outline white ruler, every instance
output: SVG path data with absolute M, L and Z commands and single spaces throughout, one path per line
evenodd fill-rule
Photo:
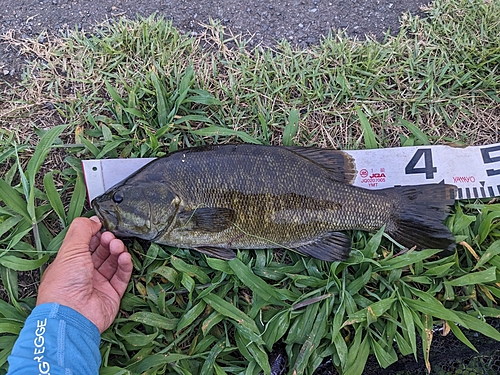
M 351 150 L 343 151 L 354 157 L 357 173 L 354 185 L 369 189 L 378 189 L 402 185 L 415 185 L 444 182 L 458 186 L 457 199 L 489 198 L 500 195 L 500 144 L 483 146 L 472 146 L 464 148 L 459 148 L 447 146 L 423 146 L 362 150 Z M 152 160 L 152 158 L 133 158 L 129 159 L 114 159 L 88 160 L 82 161 L 89 201 L 101 194 Z

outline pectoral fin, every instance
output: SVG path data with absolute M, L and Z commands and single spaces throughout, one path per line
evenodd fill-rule
M 189 211 L 180 212 L 178 216 L 179 220 L 186 229 L 214 233 L 223 231 L 232 225 L 234 221 L 235 213 L 232 209 L 227 208 L 207 207 L 202 207 Z
M 325 261 L 341 261 L 347 259 L 351 250 L 351 239 L 343 233 L 339 232 L 331 232 L 315 241 L 305 245 L 295 248 L 294 250 L 302 254 L 306 255 Z
M 236 254 L 230 249 L 215 247 L 203 246 L 205 247 L 196 247 L 195 250 L 213 257 L 225 260 L 230 260 L 235 258 Z

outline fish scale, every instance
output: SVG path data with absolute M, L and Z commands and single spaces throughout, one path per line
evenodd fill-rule
M 386 231 L 406 246 L 431 247 L 450 249 L 454 246 L 453 236 L 442 222 L 446 216 L 449 205 L 453 203 L 456 189 L 453 185 L 435 184 L 393 188 L 374 191 L 350 185 L 356 173 L 352 158 L 340 151 L 311 148 L 246 145 L 224 145 L 183 150 L 155 160 L 93 201 L 93 206 L 107 229 L 123 236 L 135 236 L 167 245 L 193 249 L 225 259 L 235 257 L 233 249 L 287 248 L 325 260 L 343 260 L 350 254 L 350 239 L 340 231 L 354 229 L 374 232 L 385 225 Z
M 352 187 L 332 180 L 328 171 L 299 158 L 282 148 L 283 154 L 278 157 L 263 153 L 263 155 L 251 155 L 241 152 L 231 156 L 229 165 L 225 164 L 226 155 L 217 155 L 213 159 L 206 153 L 195 153 L 183 154 L 184 167 L 178 170 L 179 174 L 171 177 L 187 182 L 183 189 L 184 195 L 190 198 L 184 200 L 184 210 L 192 211 L 202 202 L 208 207 L 222 207 L 229 208 L 240 207 L 234 225 L 219 233 L 215 242 L 222 247 L 230 241 L 235 248 L 266 248 L 276 244 L 286 247 L 296 247 L 297 243 L 305 243 L 330 230 L 357 229 L 372 230 L 383 225 L 387 211 L 381 210 L 374 212 L 370 209 L 375 198 L 377 207 L 390 204 L 387 198 L 362 189 L 358 192 L 360 204 L 354 205 L 355 196 L 347 190 Z M 171 232 L 168 239 L 158 238 L 181 245 L 187 235 L 199 243 L 206 241 L 204 232 L 197 234 L 193 228 L 189 228 L 189 234 L 182 230 Z M 197 184 L 195 180 L 200 174 L 206 177 Z M 229 177 L 228 170 L 234 171 Z M 260 172 L 255 177 L 255 170 Z

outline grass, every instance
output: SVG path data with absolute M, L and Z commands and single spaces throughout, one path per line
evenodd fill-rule
M 57 251 L 68 224 L 78 215 L 89 215 L 79 160 L 94 158 L 161 156 L 178 149 L 209 143 L 246 142 L 327 147 L 349 149 L 449 143 L 467 145 L 499 142 L 500 92 L 500 4 L 496 1 L 435 1 L 428 10 L 428 19 L 403 16 L 401 33 L 382 42 L 349 40 L 343 33 L 334 34 L 307 50 L 297 50 L 284 41 L 273 49 L 247 49 L 243 39 L 226 33 L 220 25 L 210 24 L 198 38 L 185 37 L 163 20 L 122 21 L 102 26 L 93 36 L 74 32 L 61 39 L 49 35 L 45 43 L 4 35 L 4 40 L 17 46 L 30 60 L 20 85 L 3 85 L 0 97 L 0 274 L 4 296 L 0 303 L 0 373 L 5 373 L 7 357 L 24 320 L 35 302 L 36 293 L 25 293 L 19 285 L 26 273 L 40 268 Z M 136 241 L 127 242 L 134 260 L 134 273 L 115 323 L 104 333 L 101 348 L 103 361 L 102 374 L 131 373 L 206 374 L 269 374 L 268 355 L 276 342 L 285 342 L 291 372 L 312 374 L 325 358 L 331 358 L 339 374 L 360 375 L 370 354 L 374 355 L 381 367 L 387 367 L 403 355 L 416 356 L 421 349 L 427 369 L 434 327 L 438 326 L 472 347 L 464 332 L 470 329 L 500 341 L 500 334 L 485 322 L 486 317 L 500 318 L 500 233 L 499 229 L 500 203 L 458 201 L 447 222 L 460 244 L 453 255 L 441 256 L 433 250 L 400 252 L 380 233 L 352 232 L 354 255 L 345 263 L 327 263 L 288 252 L 242 251 L 234 261 L 220 261 L 197 253 Z

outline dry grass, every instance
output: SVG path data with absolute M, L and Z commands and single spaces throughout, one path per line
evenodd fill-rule
M 126 22 L 115 25 L 103 25 L 99 39 L 76 34 L 65 40 L 47 35 L 43 44 L 35 40 L 19 40 L 8 34 L 2 38 L 18 48 L 32 61 L 27 74 L 19 87 L 4 90 L 0 107 L 0 126 L 21 135 L 31 134 L 33 126 L 44 129 L 64 122 L 82 133 L 91 128 L 87 118 L 88 113 L 113 117 L 108 104 L 110 97 L 104 85 L 105 79 L 113 84 L 120 95 L 126 98 L 128 91 L 135 87 L 139 92 L 152 70 L 158 69 L 175 80 L 191 65 L 195 72 L 195 86 L 208 91 L 224 103 L 221 107 L 208 110 L 207 116 L 221 126 L 256 135 L 264 120 L 269 132 L 266 142 L 279 145 L 287 116 L 291 109 L 299 110 L 300 129 L 295 143 L 337 148 L 362 148 L 362 132 L 355 108 L 361 108 L 367 117 L 374 132 L 385 147 L 399 146 L 410 135 L 407 129 L 399 125 L 399 118 L 415 123 L 428 137 L 431 143 L 456 142 L 471 145 L 498 142 L 497 122 L 500 103 L 486 93 L 495 88 L 490 85 L 482 93 L 481 78 L 467 73 L 463 56 L 456 62 L 444 46 L 451 44 L 460 49 L 461 40 L 446 40 L 443 30 L 437 30 L 438 38 L 429 33 L 430 26 L 413 19 L 405 19 L 403 29 L 407 32 L 381 45 L 373 41 L 350 41 L 339 35 L 310 50 L 295 50 L 285 43 L 273 49 L 257 48 L 248 52 L 241 36 L 230 35 L 219 25 L 206 25 L 205 32 L 195 39 L 182 36 L 172 29 L 160 27 L 153 20 L 145 21 L 151 29 L 148 35 L 140 25 Z M 202 129 L 206 124 L 191 121 L 191 129 Z M 483 35 L 483 48 L 492 43 Z M 445 23 L 445 14 L 437 19 Z

